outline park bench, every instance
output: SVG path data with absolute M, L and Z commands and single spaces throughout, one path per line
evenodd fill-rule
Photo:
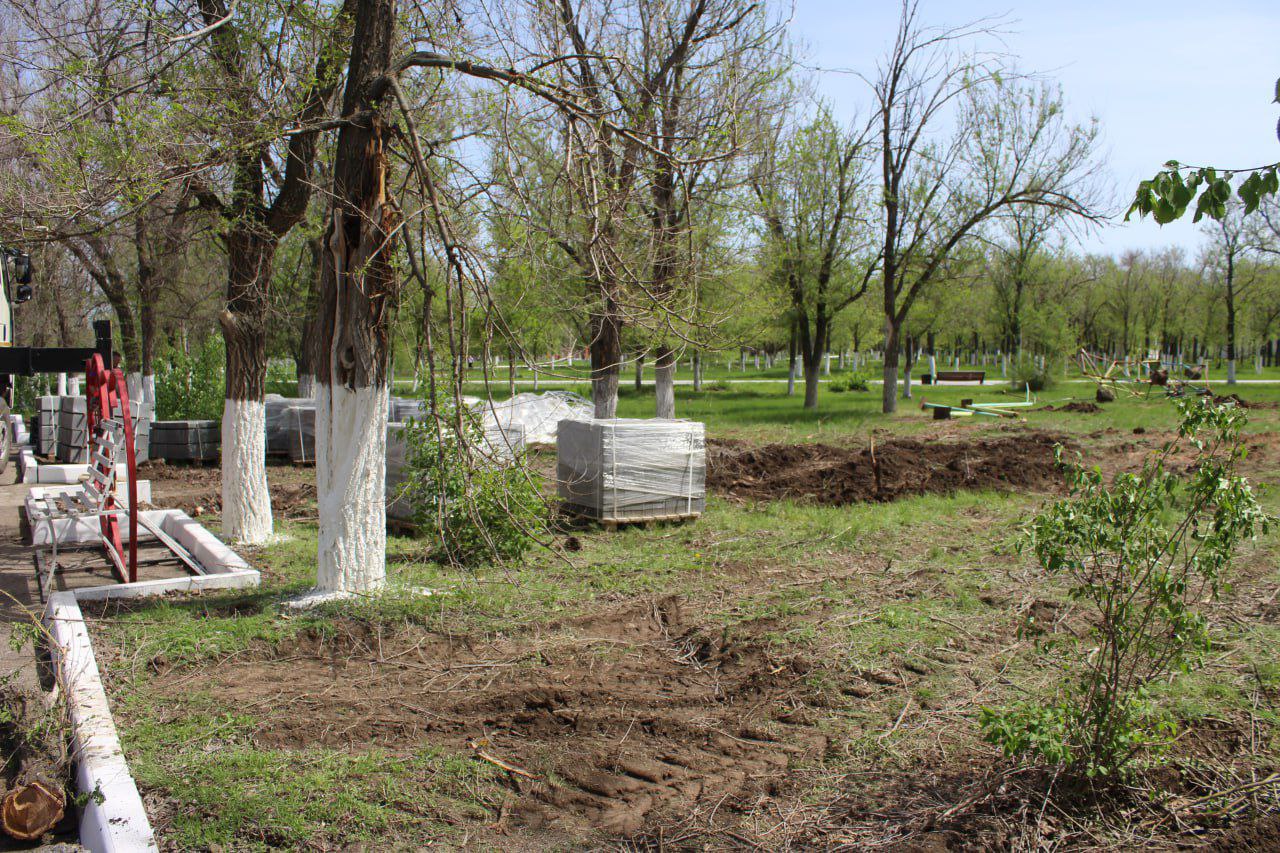
M 937 384 L 943 382 L 962 382 L 975 381 L 983 385 L 985 381 L 985 371 L 938 371 L 936 376 L 926 374 L 921 377 L 922 384 Z

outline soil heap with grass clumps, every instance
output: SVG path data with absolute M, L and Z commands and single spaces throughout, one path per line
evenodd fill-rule
M 1059 407 L 1047 405 L 1038 410 L 1042 411 L 1053 412 L 1051 411 L 1076 413 L 1093 414 L 1101 413 L 1103 410 L 1097 403 L 1086 401 L 1073 401 Z
M 970 441 L 945 442 L 896 437 L 858 448 L 816 444 L 750 446 L 734 441 L 709 441 L 707 483 L 711 489 L 739 498 L 757 500 L 791 499 L 831 505 L 878 501 L 885 502 L 912 495 L 945 494 L 967 489 L 1042 491 L 1059 488 L 1064 480 L 1054 461 L 1054 446 L 1069 443 L 1061 436 L 1043 432 L 1030 432 Z
M 1242 398 L 1236 393 L 1226 395 L 1222 396 L 1214 395 L 1213 398 L 1214 403 L 1221 405 L 1232 403 L 1241 408 L 1246 409 L 1273 409 L 1277 408 L 1277 404 L 1273 402 L 1267 402 L 1249 401 Z

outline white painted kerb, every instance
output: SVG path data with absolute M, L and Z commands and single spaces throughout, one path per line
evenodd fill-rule
M 80 843 L 93 853 L 128 853 L 158 850 L 140 795 L 126 762 L 79 604 L 83 600 L 148 597 L 171 592 L 195 592 L 203 589 L 257 587 L 261 575 L 195 520 L 178 510 L 155 511 L 160 529 L 185 547 L 208 572 L 203 575 L 83 588 L 51 594 L 44 617 L 52 642 L 53 661 L 71 716 L 73 749 L 77 765 L 77 790 L 83 794 L 101 793 L 101 804 L 92 795 L 80 816 Z

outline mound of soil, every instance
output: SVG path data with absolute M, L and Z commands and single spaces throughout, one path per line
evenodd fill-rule
M 709 442 L 707 484 L 710 488 L 736 497 L 757 500 L 792 499 L 834 505 L 873 501 L 886 502 L 907 496 L 934 493 L 950 493 L 962 489 L 1049 490 L 1062 485 L 1062 477 L 1054 462 L 1054 446 L 1067 441 L 1062 437 L 1041 431 L 970 441 L 944 442 L 894 438 L 858 449 L 821 444 L 746 446 L 737 442 Z
M 400 749 L 432 744 L 502 767 L 516 795 L 498 819 L 527 831 L 562 829 L 578 836 L 597 830 L 629 836 L 656 819 L 676 820 L 696 808 L 731 807 L 783 789 L 793 760 L 812 761 L 826 752 L 827 736 L 803 722 L 809 665 L 799 658 L 778 658 L 763 638 L 705 630 L 685 624 L 678 597 L 628 603 L 550 627 L 549 633 L 493 640 L 406 631 L 398 635 L 375 634 L 364 624 L 338 622 L 339 634 L 306 634 L 252 658 L 213 662 L 197 674 L 202 683 L 231 704 L 255 705 L 264 719 L 252 737 L 258 745 L 285 748 L 360 745 Z M 159 662 L 158 690 L 187 690 L 194 673 L 167 669 Z
M 1273 402 L 1248 401 L 1242 398 L 1236 393 L 1221 396 L 1215 395 L 1213 397 L 1214 402 L 1218 404 L 1233 403 L 1241 408 L 1248 409 L 1273 409 L 1277 408 L 1277 404 Z
M 1095 403 L 1087 401 L 1073 401 L 1060 407 L 1055 407 L 1052 405 L 1047 405 L 1041 408 L 1040 411 L 1050 411 L 1067 412 L 1091 414 L 1101 413 L 1103 409 Z

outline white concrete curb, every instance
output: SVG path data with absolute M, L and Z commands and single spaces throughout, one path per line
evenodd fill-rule
M 52 656 L 58 681 L 66 698 L 72 725 L 73 754 L 77 764 L 77 790 L 90 796 L 80 818 L 80 843 L 94 853 L 127 853 L 158 850 L 143 803 L 124 756 L 79 601 L 147 597 L 172 592 L 194 592 L 206 589 L 257 587 L 261 575 L 204 527 L 179 510 L 154 511 L 159 528 L 186 548 L 207 571 L 204 575 L 122 584 L 110 584 L 51 594 L 44 618 L 52 643 Z

